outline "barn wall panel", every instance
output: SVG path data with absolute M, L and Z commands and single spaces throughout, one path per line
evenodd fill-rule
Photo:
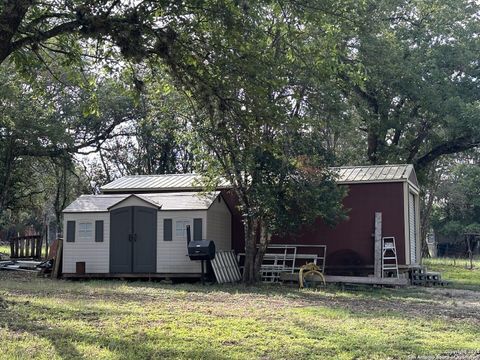
M 333 227 L 328 226 L 319 218 L 314 225 L 303 229 L 300 236 L 284 239 L 274 239 L 278 242 L 296 242 L 304 244 L 316 244 L 327 245 L 327 258 L 326 265 L 331 273 L 344 271 L 348 273 L 358 267 L 368 268 L 373 267 L 374 259 L 374 243 L 373 239 L 375 219 L 375 212 L 382 212 L 382 236 L 394 236 L 396 240 L 396 245 L 399 265 L 406 264 L 405 254 L 405 241 L 403 183 L 377 183 L 375 184 L 363 184 L 341 185 L 349 187 L 349 191 L 343 202 L 345 208 L 349 209 L 348 220 L 344 221 Z
M 323 245 L 327 245 L 327 257 L 326 264 L 328 273 L 354 274 L 357 269 L 371 268 L 373 274 L 374 250 L 374 240 L 373 242 L 375 212 L 382 212 L 383 236 L 395 236 L 399 264 L 403 266 L 406 262 L 405 255 L 405 231 L 403 183 L 384 183 L 354 184 L 339 186 L 348 186 L 348 193 L 343 202 L 344 207 L 349 210 L 348 214 L 349 218 L 333 227 L 326 225 L 320 218 L 311 226 L 302 228 L 298 236 L 282 238 L 274 237 L 272 241 L 278 243 L 289 243 Z M 244 252 L 244 236 L 243 229 L 237 228 L 233 234 L 233 247 L 238 252 Z M 241 222 L 238 212 L 232 222 L 238 226 Z M 231 196 L 232 206 L 235 199 Z

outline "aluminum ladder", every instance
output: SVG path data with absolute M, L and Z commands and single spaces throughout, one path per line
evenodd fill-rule
M 397 255 L 395 243 L 395 237 L 382 237 L 382 277 L 394 277 L 399 278 L 399 272 Z

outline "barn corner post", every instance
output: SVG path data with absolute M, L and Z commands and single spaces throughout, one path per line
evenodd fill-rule
M 375 221 L 374 244 L 374 277 L 379 278 L 383 277 L 382 270 L 382 240 L 382 212 L 375 212 Z

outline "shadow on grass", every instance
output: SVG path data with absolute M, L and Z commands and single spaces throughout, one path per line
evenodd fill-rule
M 92 327 L 105 315 L 102 311 L 70 309 L 36 305 L 29 302 L 13 301 L 2 301 L 8 305 L 4 307 L 5 312 L 0 321 L 0 326 L 17 334 L 16 341 L 18 341 L 18 335 L 25 334 L 33 336 L 34 340 L 40 338 L 47 340 L 52 346 L 59 357 L 67 359 L 83 359 L 84 355 L 78 350 L 79 346 L 90 346 L 99 351 L 106 350 L 113 352 L 118 359 L 151 359 L 180 358 L 227 359 L 223 354 L 211 349 L 197 346 L 192 342 L 191 346 L 184 346 L 185 339 L 176 339 L 170 336 L 159 336 L 157 332 L 154 337 L 136 332 L 130 333 L 123 332 L 115 334 L 99 329 L 92 331 Z M 120 307 L 114 311 L 109 310 L 108 315 L 117 318 L 134 314 L 132 312 Z M 75 321 L 80 318 L 90 325 L 89 329 L 76 329 L 72 327 L 67 327 L 70 321 Z M 155 343 L 166 344 L 171 344 L 171 346 L 155 346 Z M 21 359 L 28 354 L 14 354 Z M 175 348 L 174 344 L 181 345 L 181 349 Z M 55 324 L 48 325 L 47 319 Z
M 297 318 L 293 321 L 297 329 L 302 329 L 303 336 L 312 340 L 312 344 L 319 353 L 332 350 L 325 347 L 324 341 L 331 344 L 330 346 L 335 349 L 332 355 L 344 353 L 351 354 L 351 358 L 406 358 L 407 356 L 424 354 L 429 353 L 425 345 L 418 342 L 413 342 L 412 339 L 418 338 L 418 333 L 405 327 L 395 335 L 395 342 L 390 341 L 393 334 L 386 331 L 380 328 L 364 328 L 361 321 L 356 324 L 361 327 L 351 328 L 348 324 L 348 320 L 341 318 L 337 321 L 341 324 L 333 326 L 331 320 L 315 322 L 315 310 L 309 318 Z M 355 314 L 356 319 L 362 319 L 361 315 Z
M 155 290 L 178 291 L 189 293 L 211 294 L 222 293 L 234 295 L 258 295 L 268 297 L 274 296 L 310 301 L 327 296 L 356 297 L 361 297 L 375 299 L 404 298 L 412 298 L 427 299 L 430 295 L 422 288 L 417 287 L 397 288 L 376 288 L 369 286 L 341 287 L 330 284 L 326 287 L 321 287 L 317 290 L 307 290 L 299 291 L 295 285 L 263 284 L 252 286 L 246 286 L 242 284 L 208 284 L 203 286 L 198 283 L 188 283 L 166 284 L 159 281 L 119 280 L 120 279 L 98 280 L 93 279 L 87 280 L 50 280 L 31 277 L 22 281 L 16 278 L 5 284 L 5 288 L 10 288 L 28 294 L 34 293 L 43 294 L 50 292 L 54 294 L 65 295 L 77 293 L 82 294 L 86 291 L 99 292 L 108 295 L 109 293 L 116 294 L 123 292 L 129 292 L 127 288 L 136 289 L 146 289 L 146 291 L 140 290 L 137 295 L 154 296 Z M 31 282 L 31 286 L 27 286 L 26 282 Z
M 62 280 L 56 281 L 32 278 L 31 284 L 11 282 L 4 289 L 29 296 L 43 296 L 76 300 L 78 298 L 85 300 L 91 299 L 108 301 L 112 300 L 121 305 L 129 302 L 144 301 L 154 301 L 175 302 L 189 296 L 189 301 L 199 301 L 207 303 L 223 303 L 248 301 L 250 306 L 256 302 L 263 302 L 262 307 L 268 307 L 270 301 L 274 300 L 283 307 L 321 306 L 339 310 L 343 309 L 366 315 L 370 312 L 388 312 L 395 317 L 426 318 L 437 315 L 454 319 L 459 319 L 467 317 L 480 321 L 480 313 L 473 313 L 454 297 L 450 300 L 448 290 L 440 294 L 431 294 L 424 288 L 375 288 L 362 286 L 347 290 L 332 285 L 316 290 L 299 290 L 295 287 L 277 285 L 269 285 L 245 286 L 240 284 L 208 285 L 203 286 L 199 284 L 177 284 L 171 285 L 153 281 L 93 280 L 71 281 Z
M 97 281 L 75 284 L 84 286 L 77 295 L 63 299 L 56 294 L 63 295 L 69 291 L 71 283 L 59 282 L 43 283 L 51 287 L 44 292 L 31 292 L 28 296 L 40 298 L 40 301 L 28 301 L 10 294 L 4 314 L 0 319 L 0 324 L 15 333 L 26 333 L 37 339 L 44 339 L 50 343 L 58 356 L 68 359 L 84 358 L 83 351 L 94 352 L 107 351 L 120 359 L 184 358 L 227 359 L 234 353 L 247 358 L 254 346 L 272 347 L 268 350 L 271 358 L 302 358 L 309 354 L 325 355 L 333 358 L 340 354 L 355 355 L 367 358 L 375 355 L 418 354 L 431 351 L 424 342 L 411 342 L 416 336 L 413 330 L 408 329 L 409 323 L 401 311 L 380 312 L 369 307 L 363 312 L 357 310 L 373 299 L 362 300 L 353 311 L 348 305 L 351 298 L 329 302 L 332 294 L 321 292 L 299 292 L 293 289 L 280 289 L 272 286 L 251 288 L 233 286 L 219 287 L 204 287 L 197 285 L 169 285 L 142 282 L 136 283 Z M 286 309 L 271 313 L 258 309 L 242 324 L 242 314 L 236 314 L 236 309 L 242 309 L 244 298 L 238 298 L 234 304 L 230 296 L 220 300 L 232 307 L 226 315 L 235 315 L 217 322 L 218 315 L 208 315 L 208 307 L 216 306 L 216 294 L 221 292 L 238 294 L 241 289 L 241 294 L 255 295 L 254 301 L 265 296 L 288 296 L 292 292 L 304 299 L 313 298 L 319 306 L 294 307 L 293 301 Z M 217 336 L 223 332 L 230 332 L 237 322 L 244 328 L 236 334 L 246 333 L 258 339 L 233 342 L 234 348 L 227 348 Z M 205 295 L 206 304 L 195 308 L 196 314 L 186 307 L 192 300 L 181 293 L 213 294 L 212 298 Z M 153 317 L 144 323 L 142 317 L 149 314 L 148 306 L 156 301 L 177 302 L 178 308 L 162 307 L 160 313 L 152 309 Z M 380 327 L 385 323 L 393 330 L 397 325 L 402 327 L 392 344 Z M 94 292 L 87 291 L 105 288 L 114 293 L 119 292 L 114 299 L 96 298 Z M 134 302 L 146 291 L 145 302 L 134 308 L 128 308 L 127 302 Z M 425 315 L 418 318 L 426 330 L 431 325 Z M 155 300 L 154 294 L 170 293 L 168 297 Z M 169 331 L 173 326 L 178 326 L 182 331 Z M 105 308 L 102 302 L 112 300 Z M 456 330 L 442 328 L 439 332 Z M 278 348 L 270 344 L 268 339 L 278 346 L 283 346 Z M 290 343 L 296 350 L 289 350 Z M 468 329 L 468 334 L 477 332 Z M 26 357 L 25 352 L 17 357 Z M 197 335 L 192 329 L 199 330 Z M 389 306 L 398 306 L 392 302 Z M 262 306 L 270 306 L 268 302 Z M 163 290 L 157 292 L 151 289 Z

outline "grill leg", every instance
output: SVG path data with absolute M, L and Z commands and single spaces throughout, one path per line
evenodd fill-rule
M 205 285 L 205 278 L 204 274 L 205 270 L 205 262 L 203 259 L 201 262 L 201 281 L 202 285 Z

